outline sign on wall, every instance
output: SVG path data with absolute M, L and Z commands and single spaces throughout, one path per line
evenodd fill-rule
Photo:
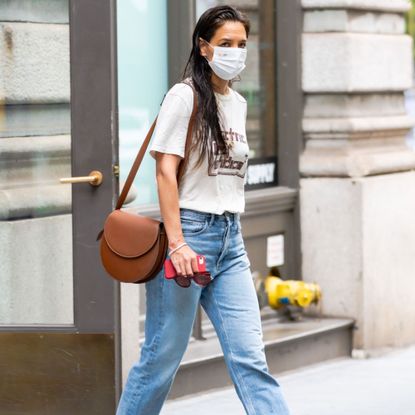
M 284 237 L 283 233 L 278 235 L 274 235 L 267 238 L 267 267 L 279 266 L 284 264 Z
M 272 156 L 273 157 L 265 157 L 249 159 L 248 163 L 247 172 L 245 179 L 245 189 L 250 190 L 259 189 L 278 185 L 278 179 L 277 175 L 278 171 L 277 165 L 277 161 L 276 157 Z

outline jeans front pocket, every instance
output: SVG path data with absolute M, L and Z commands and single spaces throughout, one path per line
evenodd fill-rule
M 208 227 L 209 223 L 207 219 L 202 221 L 200 220 L 196 220 L 191 218 L 181 217 L 181 223 L 183 235 L 191 236 L 195 236 L 200 234 L 204 232 Z

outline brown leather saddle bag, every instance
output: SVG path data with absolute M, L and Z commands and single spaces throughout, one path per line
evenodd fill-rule
M 141 163 L 148 146 L 156 125 L 157 117 L 156 117 L 139 151 L 127 178 L 114 210 L 106 218 L 103 228 L 99 233 L 96 240 L 100 240 L 100 253 L 102 264 L 109 275 L 120 282 L 143 283 L 152 279 L 158 274 L 162 267 L 167 254 L 168 244 L 168 239 L 162 222 L 153 218 L 121 210 L 123 204 Z M 184 171 L 186 162 L 188 158 L 194 122 L 197 110 L 197 96 L 191 84 L 194 95 L 192 114 L 189 121 L 185 147 L 185 156 L 179 165 L 177 179 L 179 184 Z

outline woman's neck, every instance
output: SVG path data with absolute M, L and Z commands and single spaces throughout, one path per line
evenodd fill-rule
M 221 79 L 214 73 L 212 73 L 211 80 L 213 88 L 214 91 L 218 93 L 223 95 L 227 95 L 229 92 L 229 81 Z

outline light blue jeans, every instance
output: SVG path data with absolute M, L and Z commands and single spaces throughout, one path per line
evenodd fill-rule
M 156 415 L 160 413 L 163 404 L 171 388 L 176 373 L 189 341 L 199 301 L 213 324 L 221 344 L 229 374 L 234 384 L 237 393 L 248 415 L 285 415 L 289 414 L 279 383 L 269 372 L 264 352 L 259 306 L 250 270 L 250 265 L 242 238 L 239 214 L 227 213 L 218 215 L 181 208 L 181 220 L 184 237 L 189 246 L 198 254 L 205 255 L 207 268 L 214 279 L 204 288 L 192 281 L 190 288 L 179 287 L 174 280 L 165 280 L 163 270 L 153 279 L 146 283 L 146 306 L 145 339 L 140 358 L 131 368 L 119 402 L 116 415 Z

